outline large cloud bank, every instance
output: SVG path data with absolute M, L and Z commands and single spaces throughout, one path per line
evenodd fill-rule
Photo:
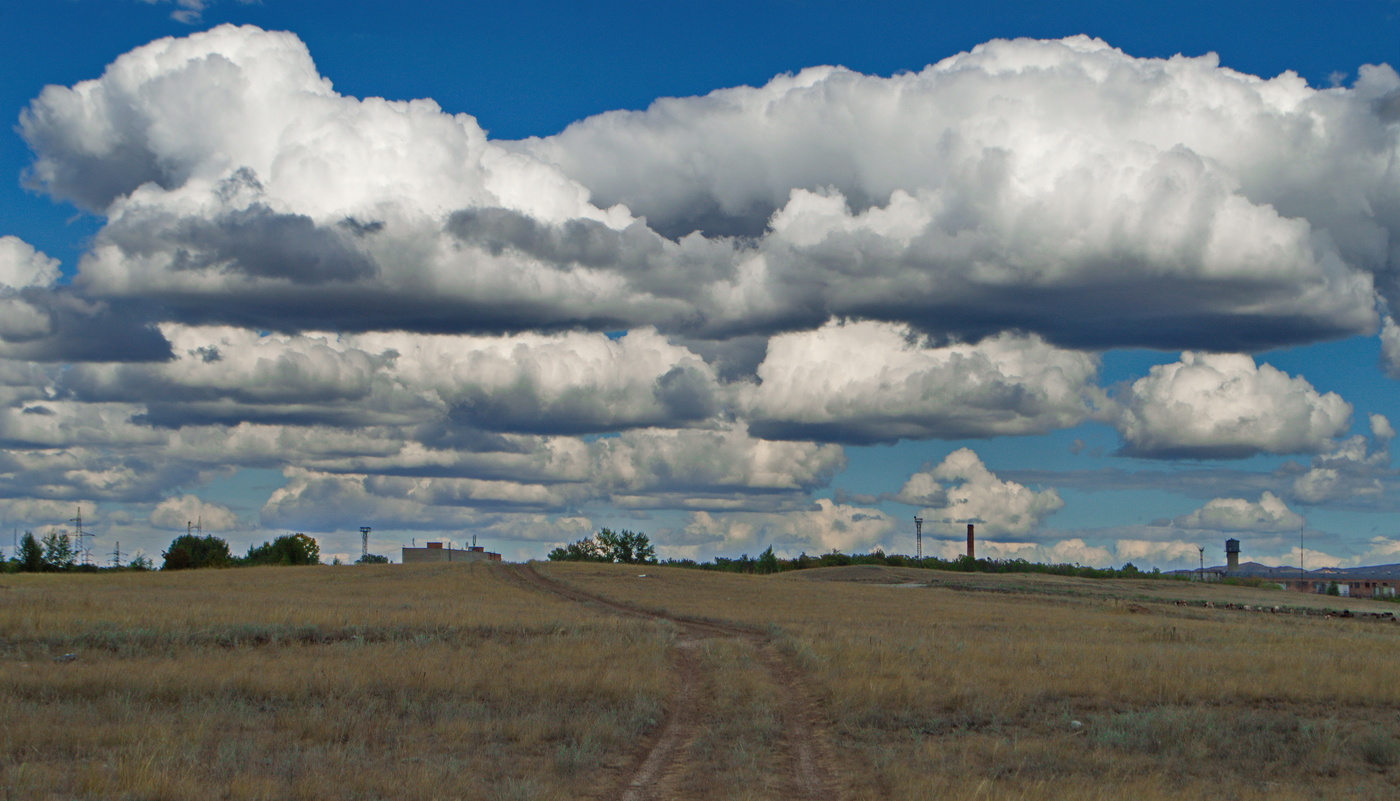
M 1368 68 L 1352 89 L 1317 91 L 1290 74 L 1266 81 L 1220 68 L 1214 58 L 1135 59 L 1094 39 L 994 41 L 914 73 L 881 78 L 823 66 L 747 87 L 589 118 L 553 138 L 515 143 L 491 141 L 471 116 L 447 114 L 430 101 L 395 102 L 339 96 L 291 34 L 225 26 L 185 38 L 160 40 L 120 57 L 98 80 L 46 89 L 22 115 L 19 128 L 37 155 L 30 180 L 49 193 L 105 215 L 109 222 L 80 268 L 79 283 L 92 297 L 156 299 L 188 321 L 237 323 L 284 330 L 304 328 L 486 331 L 647 325 L 707 336 L 813 328 L 842 315 L 907 323 L 926 332 L 976 337 L 1014 328 L 1075 345 L 1249 348 L 1369 331 L 1376 325 L 1373 286 L 1389 287 L 1400 250 L 1400 205 L 1392 172 L 1400 134 L 1392 123 L 1400 80 L 1390 68 Z
M 224 26 L 135 48 L 89 82 L 47 88 L 20 114 L 18 130 L 34 152 L 29 184 L 104 221 L 67 281 L 55 261 L 15 236 L 0 236 L 0 496 L 22 501 L 146 504 L 142 517 L 165 529 L 204 515 L 212 529 L 261 526 L 471 528 L 534 541 L 587 530 L 589 509 L 687 512 L 676 542 L 742 545 L 762 531 L 794 548 L 870 547 L 893 529 L 885 511 L 812 499 L 847 463 L 842 445 L 1041 434 L 1096 419 L 1117 427 L 1127 454 L 1152 458 L 1215 458 L 1304 452 L 1322 455 L 1295 477 L 1294 497 L 1320 501 L 1367 491 L 1345 435 L 1352 407 L 1245 355 L 1216 355 L 1372 332 L 1400 297 L 1400 77 L 1388 67 L 1365 67 L 1353 87 L 1315 90 L 1290 73 L 1267 80 L 1221 68 L 1215 58 L 1136 59 L 1095 39 L 993 41 L 915 72 L 880 78 L 830 66 L 582 120 L 552 138 L 493 141 L 469 114 L 447 114 L 432 101 L 348 97 L 337 92 L 295 35 Z M 963 448 L 892 494 L 942 520 L 980 520 L 989 534 L 1027 535 L 1063 503 L 1056 493 L 1001 480 Z M 205 503 L 188 490 L 237 468 L 281 469 L 285 481 L 258 511 Z M 1097 384 L 1100 351 L 1126 345 L 1188 350 L 1180 359 L 1108 396 Z M 1400 364 L 1400 336 L 1387 316 L 1382 333 L 1387 364 Z

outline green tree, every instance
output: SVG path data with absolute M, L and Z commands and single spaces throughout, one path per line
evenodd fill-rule
M 771 544 L 766 550 L 761 553 L 757 560 L 755 568 L 756 572 L 762 574 L 770 574 L 778 572 L 779 567 L 777 558 L 774 553 Z
M 604 562 L 612 561 L 604 553 L 600 545 L 592 536 L 552 550 L 548 554 L 547 558 L 552 561 L 571 561 Z
M 153 563 L 150 557 L 139 550 L 134 557 L 128 562 L 127 569 L 133 571 L 149 571 L 154 569 Z
M 377 554 L 365 554 L 354 562 L 354 564 L 385 564 L 389 563 L 389 557 Z
M 630 564 L 653 564 L 657 561 L 654 548 L 645 534 L 626 530 L 616 532 L 604 527 L 595 537 L 605 556 L 607 561 Z
M 52 531 L 43 537 L 43 569 L 53 571 L 71 570 L 77 562 L 77 554 L 72 541 L 66 532 Z
M 193 569 L 211 567 L 226 567 L 234 563 L 227 542 L 212 535 L 198 536 L 188 534 L 180 536 L 173 540 L 167 551 L 161 552 L 164 561 L 161 570 Z
M 250 546 L 247 554 L 241 562 L 250 565 L 312 565 L 319 564 L 320 558 L 319 546 L 316 540 L 302 533 L 282 535 L 269 543 L 265 542 L 260 546 Z
M 23 572 L 39 572 L 45 569 L 44 553 L 42 548 L 31 532 L 27 531 L 20 541 L 16 557 L 19 570 Z
M 547 558 L 552 561 L 581 561 L 638 564 L 655 564 L 657 560 L 654 548 L 645 534 L 626 530 L 616 532 L 604 527 L 596 535 L 550 551 Z

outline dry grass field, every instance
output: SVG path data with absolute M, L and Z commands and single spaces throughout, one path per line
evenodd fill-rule
M 1252 605 L 1312 604 L 1389 611 L 1397 607 L 1377 602 L 1292 595 L 1277 591 L 1145 581 L 1096 581 L 1043 576 L 979 576 L 881 568 L 840 568 L 755 577 L 648 568 L 646 578 L 613 566 L 549 565 L 541 569 L 579 587 L 643 607 L 771 627 L 802 668 L 826 711 L 846 797 L 856 799 L 1319 799 L 1393 796 L 1400 786 L 1400 623 L 1176 606 L 1178 598 Z
M 641 609 L 745 625 L 765 637 L 684 638 L 677 623 L 624 615 L 507 580 L 500 566 L 478 565 L 247 569 L 166 574 L 6 575 L 0 581 L 0 790 L 12 799 L 542 799 L 607 798 L 784 799 L 792 797 L 777 768 L 792 752 L 789 699 L 798 690 L 814 698 L 834 786 L 818 796 L 851 799 L 1310 799 L 1393 796 L 1400 787 L 1400 623 L 1177 605 L 1177 601 L 1394 610 L 1394 605 L 1176 582 L 1078 580 L 1047 576 L 990 576 L 879 568 L 839 568 L 760 576 L 589 564 L 536 564 L 544 577 Z M 689 666 L 686 708 L 694 719 L 662 789 L 648 795 L 625 785 L 678 703 L 677 665 Z
M 588 795 L 630 760 L 639 744 L 660 721 L 669 685 L 665 627 L 619 619 L 503 583 L 485 565 L 271 568 L 112 575 L 7 575 L 0 580 L 0 796 L 6 799 L 574 799 Z M 68 652 L 79 656 L 70 663 L 51 661 Z

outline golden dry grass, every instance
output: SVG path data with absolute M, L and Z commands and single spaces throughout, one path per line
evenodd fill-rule
M 1141 601 L 1141 582 L 1092 584 L 1093 592 L 1076 590 L 1077 580 L 974 577 L 979 586 L 956 589 L 815 581 L 801 572 L 765 577 L 648 568 L 645 580 L 635 570 L 595 565 L 549 565 L 544 570 L 577 586 L 645 607 L 771 626 L 803 668 L 827 711 L 847 790 L 854 798 L 1327 798 L 1345 794 L 1395 793 L 1400 772 L 1400 624 L 1204 609 Z M 1274 592 L 1267 597 L 1297 604 L 1313 600 Z M 1169 593 L 1213 591 L 1176 584 Z
M 678 795 L 685 798 L 749 800 L 781 798 L 781 776 L 774 768 L 782 758 L 778 750 L 781 728 L 778 693 L 782 691 L 759 661 L 756 644 L 750 640 L 710 639 L 698 644 L 702 675 L 699 703 L 701 714 L 693 739 L 685 745 L 678 784 Z
M 669 680 L 666 651 L 671 635 L 663 626 L 617 619 L 505 584 L 483 565 L 252 569 L 161 574 L 4 576 L 0 599 L 0 785 L 6 798 L 195 799 L 573 799 L 592 791 L 660 720 Z M 72 663 L 54 663 L 51 657 L 77 652 Z
M 674 626 L 622 618 L 510 584 L 487 565 L 270 568 L 161 574 L 3 576 L 0 592 L 0 792 L 15 799 L 561 799 L 609 797 L 657 728 L 675 681 L 667 651 L 676 643 Z M 866 582 L 814 580 L 837 571 L 748 576 L 647 567 L 549 563 L 539 570 L 578 587 L 643 607 L 748 624 L 768 629 L 822 704 L 844 795 L 853 799 L 1304 799 L 1395 794 L 1400 773 L 1400 624 L 1174 606 L 1178 596 L 1257 603 L 1326 603 L 1325 599 L 1241 589 L 1156 583 L 943 574 L 913 575 L 934 586 L 881 586 L 911 580 L 905 573 L 847 573 Z M 780 687 L 759 662 L 755 640 L 714 638 L 693 644 L 701 675 L 697 723 L 669 780 L 675 798 L 779 799 Z M 70 651 L 79 655 L 71 664 L 50 661 Z

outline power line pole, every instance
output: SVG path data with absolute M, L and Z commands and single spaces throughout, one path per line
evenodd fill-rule
M 75 519 L 70 520 L 75 526 L 76 551 L 81 563 L 86 566 L 92 564 L 91 551 L 91 545 L 84 539 L 89 535 L 86 535 L 83 529 L 81 510 L 81 506 L 78 505 Z
M 1304 541 L 1305 521 L 1300 527 L 1300 560 L 1299 573 L 1300 589 L 1302 588 L 1305 574 L 1305 562 Z

